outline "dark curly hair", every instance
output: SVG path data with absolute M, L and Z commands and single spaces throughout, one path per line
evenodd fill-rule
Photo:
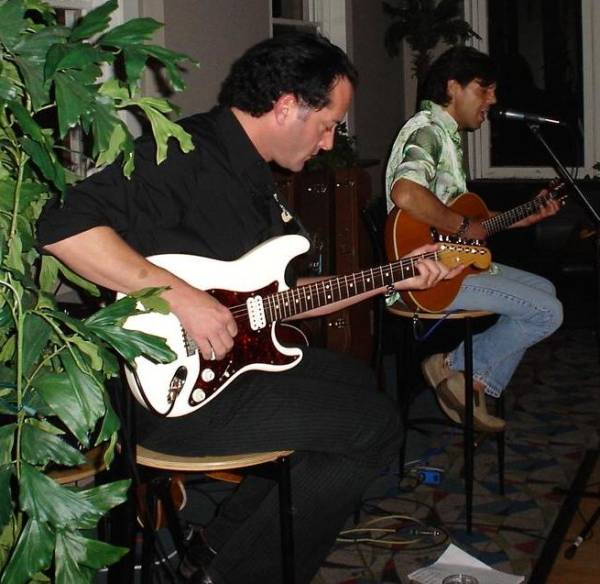
M 344 52 L 321 35 L 299 32 L 283 35 L 263 41 L 247 50 L 232 66 L 229 74 L 222 85 L 218 99 L 220 106 L 235 107 L 256 117 L 260 116 L 272 110 L 274 102 L 284 93 L 291 93 L 300 101 L 317 111 L 328 105 L 330 98 L 330 91 L 338 79 L 345 77 L 356 87 L 358 75 L 356 70 Z
M 491 58 L 486 54 L 471 47 L 461 46 L 455 46 L 441 54 L 431 65 L 426 75 L 420 94 L 421 99 L 430 100 L 442 106 L 449 104 L 449 97 L 447 91 L 447 81 L 455 79 L 463 88 L 475 79 L 480 81 L 482 86 L 487 87 L 496 82 L 497 78 L 496 68 Z

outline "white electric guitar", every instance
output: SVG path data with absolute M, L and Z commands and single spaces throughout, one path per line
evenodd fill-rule
M 225 262 L 191 255 L 169 254 L 148 257 L 149 261 L 168 270 L 193 286 L 208 292 L 229 309 L 236 320 L 238 331 L 234 346 L 224 359 L 217 361 L 204 360 L 174 314 L 145 313 L 128 318 L 125 327 L 165 338 L 169 346 L 178 356 L 168 364 L 158 364 L 142 357 L 136 358 L 133 366 L 126 369 L 127 381 L 135 397 L 142 405 L 160 415 L 170 417 L 187 415 L 208 403 L 241 374 L 249 370 L 280 371 L 294 367 L 302 359 L 302 350 L 299 345 L 306 345 L 306 340 L 301 330 L 279 321 L 389 285 L 417 274 L 416 262 L 423 257 L 430 257 L 452 267 L 463 264 L 486 268 L 492 259 L 487 248 L 443 242 L 437 252 L 398 260 L 386 265 L 343 276 L 339 276 L 290 289 L 285 285 L 284 274 L 288 261 L 310 249 L 308 240 L 300 235 L 287 235 L 268 240 L 235 261 Z

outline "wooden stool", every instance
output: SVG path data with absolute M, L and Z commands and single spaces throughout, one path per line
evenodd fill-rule
M 285 584 L 294 584 L 295 579 L 294 568 L 294 553 L 290 469 L 289 458 L 293 451 L 281 451 L 239 454 L 223 456 L 177 456 L 154 451 L 138 445 L 136 449 L 136 461 L 138 465 L 155 469 L 172 472 L 206 473 L 207 474 L 234 469 L 248 469 L 254 467 L 257 471 L 264 465 L 274 465 L 277 471 L 279 494 L 283 582 Z M 159 497 L 164 506 L 172 536 L 180 558 L 185 552 L 184 538 L 168 489 L 160 489 L 153 495 Z M 151 582 L 152 552 L 155 534 L 150 521 L 144 521 L 143 555 L 141 582 Z M 147 508 L 151 509 L 153 501 L 148 501 Z M 151 498 L 152 489 L 147 489 Z
M 84 454 L 86 462 L 80 465 L 61 469 L 51 470 L 46 474 L 60 484 L 66 484 L 75 482 L 95 476 L 106 468 L 104 464 L 103 457 L 106 447 L 101 445 L 91 449 Z
M 386 308 L 388 313 L 396 317 L 410 319 L 412 323 L 417 319 L 422 320 L 441 321 L 442 319 L 459 320 L 463 322 L 464 327 L 465 395 L 466 405 L 463 428 L 464 456 L 464 473 L 466 497 L 466 528 L 469 534 L 472 530 L 472 517 L 474 453 L 473 404 L 473 344 L 472 321 L 477 318 L 493 316 L 495 314 L 487 311 L 461 311 L 445 313 L 437 313 L 417 312 L 401 304 L 396 304 Z M 400 476 L 402 476 L 404 466 L 409 419 L 408 415 L 409 405 L 409 391 L 402 392 L 402 379 L 404 368 L 402 364 L 402 356 L 397 352 L 398 401 L 402 411 L 403 427 L 403 437 L 400 454 Z M 499 487 L 500 494 L 504 494 L 504 431 L 496 434 L 497 443 Z M 497 413 L 500 417 L 504 417 L 504 402 L 501 396 L 497 401 Z M 400 347 L 399 351 L 405 351 L 406 347 Z

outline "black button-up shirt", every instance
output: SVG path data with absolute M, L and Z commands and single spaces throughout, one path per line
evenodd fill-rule
M 130 180 L 124 177 L 118 164 L 114 164 L 82 181 L 68 192 L 63 207 L 56 204 L 47 207 L 38 225 L 39 243 L 43 246 L 101 225 L 110 226 L 130 245 L 144 256 L 162 253 L 184 253 L 225 260 L 235 259 L 270 237 L 283 234 L 287 226 L 281 221 L 281 209 L 274 197 L 275 189 L 270 168 L 260 156 L 234 115 L 227 109 L 215 108 L 211 112 L 192 116 L 181 121 L 181 125 L 191 134 L 195 147 L 191 153 L 183 154 L 174 139 L 170 140 L 167 159 L 158 166 L 155 161 L 155 144 L 151 136 L 141 138 L 136 143 L 135 170 Z

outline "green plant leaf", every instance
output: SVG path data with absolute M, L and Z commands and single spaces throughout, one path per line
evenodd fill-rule
M 152 18 L 137 18 L 128 21 L 118 26 L 111 29 L 98 40 L 99 45 L 123 48 L 132 45 L 136 45 L 143 44 L 145 41 L 150 40 L 155 31 L 163 25 Z
M 60 358 L 73 389 L 77 394 L 82 405 L 83 409 L 82 413 L 86 420 L 88 429 L 92 430 L 99 418 L 104 415 L 105 409 L 103 395 L 103 387 L 96 377 L 90 372 L 84 371 L 77 365 L 70 352 L 62 352 Z
M 25 274 L 25 268 L 22 257 L 23 243 L 21 239 L 17 237 L 13 237 L 9 242 L 9 252 L 6 258 L 6 266 L 11 269 L 20 274 Z
M 158 104 L 165 101 L 152 98 L 140 98 L 142 99 L 132 101 L 143 110 L 146 116 L 150 122 L 156 143 L 156 163 L 159 164 L 165 160 L 167 152 L 168 139 L 173 136 L 179 143 L 181 150 L 185 153 L 190 152 L 194 147 L 191 137 L 182 127 L 172 122 L 166 118 L 160 110 L 165 111 L 164 107 Z
M 0 347 L 0 363 L 5 363 L 11 360 L 15 354 L 16 346 L 16 337 L 13 335 L 7 339 L 2 347 Z
M 44 373 L 34 378 L 33 385 L 44 401 L 51 407 L 53 411 L 85 447 L 89 445 L 88 435 L 89 427 L 87 423 L 86 415 L 83 411 L 83 405 L 76 390 L 73 387 L 69 378 L 63 374 L 57 373 Z
M 97 98 L 93 104 L 93 124 L 92 124 L 94 140 L 92 153 L 94 157 L 108 149 L 115 129 L 121 127 L 121 122 L 117 116 L 114 106 L 104 103 Z
M 92 315 L 86 318 L 84 322 L 88 326 L 100 327 L 108 325 L 122 324 L 126 318 L 136 313 L 136 307 L 137 303 L 136 299 L 130 296 L 126 296 L 116 301 L 97 311 Z
M 64 169 L 57 160 L 53 152 L 49 150 L 45 145 L 26 138 L 22 139 L 22 148 L 30 157 L 45 178 L 53 183 L 60 192 L 64 191 L 66 184 Z
M 163 47 L 156 45 L 145 45 L 140 49 L 145 53 L 158 61 L 165 67 L 170 84 L 175 91 L 182 91 L 185 85 L 178 65 L 185 60 L 194 66 L 198 66 L 198 62 L 184 54 L 175 52 Z
M 32 373 L 33 369 L 43 355 L 44 349 L 51 335 L 52 331 L 51 327 L 46 320 L 35 314 L 27 313 L 24 318 L 23 335 L 23 351 L 22 362 L 23 372 L 26 377 Z
M 153 361 L 161 363 L 168 363 L 174 360 L 178 356 L 168 346 L 166 342 L 163 338 L 138 331 L 124 329 L 118 326 L 107 325 L 101 328 L 91 327 L 97 335 L 101 338 L 123 357 L 126 361 L 130 362 L 138 356 L 143 355 Z
M 65 277 L 68 280 L 72 283 L 81 288 L 91 295 L 96 297 L 100 297 L 100 292 L 97 286 L 91 282 L 83 278 L 74 272 L 63 263 L 59 262 L 59 270 Z
M 96 344 L 78 336 L 79 335 L 74 335 L 70 340 L 77 348 L 89 358 L 90 366 L 96 371 L 101 371 L 103 363 L 99 348 Z
M 27 180 L 22 183 L 19 199 L 18 213 L 21 213 L 38 198 L 45 192 L 44 185 Z M 9 212 L 13 211 L 15 200 L 15 194 L 17 187 L 16 181 L 11 178 L 5 178 L 0 180 L 0 208 Z
M 120 101 L 129 99 L 129 93 L 126 87 L 120 83 L 118 79 L 113 78 L 107 80 L 103 83 L 98 90 L 99 95 L 105 96 L 110 98 L 116 101 Z
M 66 443 L 63 439 L 30 424 L 24 424 L 21 438 L 22 458 L 32 465 L 45 465 L 51 461 L 61 465 L 70 466 L 76 466 L 85 462 L 85 458 L 82 453 Z
M 131 484 L 131 480 L 122 480 L 90 488 L 79 492 L 80 498 L 93 508 L 100 514 L 98 518 L 114 507 L 123 503 L 127 500 L 127 494 Z M 95 521 L 93 517 L 84 517 L 77 521 L 76 526 L 81 529 L 90 529 L 95 527 L 97 519 Z
M 31 518 L 44 523 L 48 523 L 57 528 L 67 528 L 71 529 L 82 524 L 94 526 L 102 514 L 91 501 L 87 500 L 82 496 L 82 492 L 73 490 L 59 484 L 24 461 L 21 466 L 19 497 L 21 507 Z
M 40 276 L 39 274 L 40 287 L 42 291 L 50 293 L 54 292 L 58 284 L 58 262 L 53 256 L 47 255 L 43 255 L 41 259 Z
M 108 440 L 111 440 L 120 427 L 120 420 L 107 396 L 105 398 L 105 404 L 106 412 L 102 421 L 101 427 L 94 445 L 96 446 Z
M 15 57 L 15 62 L 20 73 L 23 78 L 25 85 L 30 97 L 34 111 L 37 111 L 49 102 L 49 93 L 47 88 L 44 83 L 44 76 L 43 69 L 40 64 L 36 59 L 23 57 Z
M 6 567 L 8 559 L 14 548 L 22 530 L 22 522 L 23 514 L 19 512 L 12 514 L 7 525 L 0 532 L 0 566 Z M 2 581 L 0 573 L 0 582 Z
M 77 24 L 73 29 L 69 41 L 74 42 L 83 40 L 102 32 L 108 28 L 110 21 L 110 15 L 118 6 L 117 0 L 110 0 L 86 14 Z
M 57 110 L 58 112 L 59 134 L 62 139 L 71 128 L 76 126 L 84 116 L 90 114 L 92 107 L 93 95 L 89 88 L 78 79 L 73 72 L 57 72 L 54 78 Z
M 17 86 L 9 80 L 4 77 L 0 78 L 0 100 L 7 101 L 13 101 L 18 97 L 19 93 Z
M 57 563 L 56 584 L 71 584 L 75 582 L 83 584 L 87 582 L 92 583 L 96 570 L 119 560 L 124 554 L 128 552 L 127 548 L 122 548 L 114 546 L 95 540 L 88 539 L 77 533 L 66 531 L 57 533 L 55 557 Z
M 59 61 L 55 64 L 55 70 L 50 73 L 53 75 L 56 70 L 77 69 L 84 69 L 90 65 L 96 65 L 102 63 L 111 64 L 114 60 L 114 55 L 111 53 L 90 45 L 84 44 L 73 44 L 67 46 L 67 50 Z M 47 70 L 47 76 L 50 71 Z
M 133 152 L 133 142 L 129 133 L 129 131 L 124 128 L 122 123 L 117 123 L 112 127 L 112 131 L 109 137 L 107 147 L 99 149 L 99 153 L 96 159 L 96 164 L 99 166 L 104 166 L 115 161 L 124 149 L 129 152 Z M 127 139 L 129 138 L 131 145 L 129 148 L 127 145 Z
M 3 2 L 0 6 L 0 40 L 9 50 L 13 48 L 20 39 L 21 32 L 26 25 L 24 17 L 25 9 L 21 0 L 13 0 L 9 2 Z
M 35 62 L 40 71 L 43 72 L 44 63 L 47 54 L 51 46 L 61 43 L 64 43 L 69 33 L 69 29 L 61 26 L 51 26 L 42 28 L 31 34 L 22 35 L 19 41 L 13 48 L 14 52 L 21 56 L 27 58 L 31 63 Z
M 0 530 L 2 530 L 8 523 L 12 515 L 13 507 L 12 497 L 10 484 L 13 471 L 13 465 L 9 464 L 4 464 L 0 466 Z M 0 566 L 2 566 L 2 562 L 0 560 Z
M 12 459 L 12 451 L 14 443 L 14 436 L 17 425 L 12 423 L 0 426 L 0 465 L 5 465 L 11 463 Z
M 25 0 L 25 8 L 28 10 L 34 10 L 41 14 L 44 19 L 47 23 L 52 24 L 55 20 L 54 15 L 54 11 L 48 3 L 44 0 Z
M 55 533 L 48 525 L 35 519 L 30 519 L 21 533 L 15 549 L 5 570 L 0 580 L 1 584 L 21 584 L 29 581 L 32 575 L 45 569 L 50 565 L 55 544 Z
M 34 418 L 28 418 L 27 423 L 55 436 L 65 435 L 65 431 L 57 427 L 52 424 L 47 420 Z

